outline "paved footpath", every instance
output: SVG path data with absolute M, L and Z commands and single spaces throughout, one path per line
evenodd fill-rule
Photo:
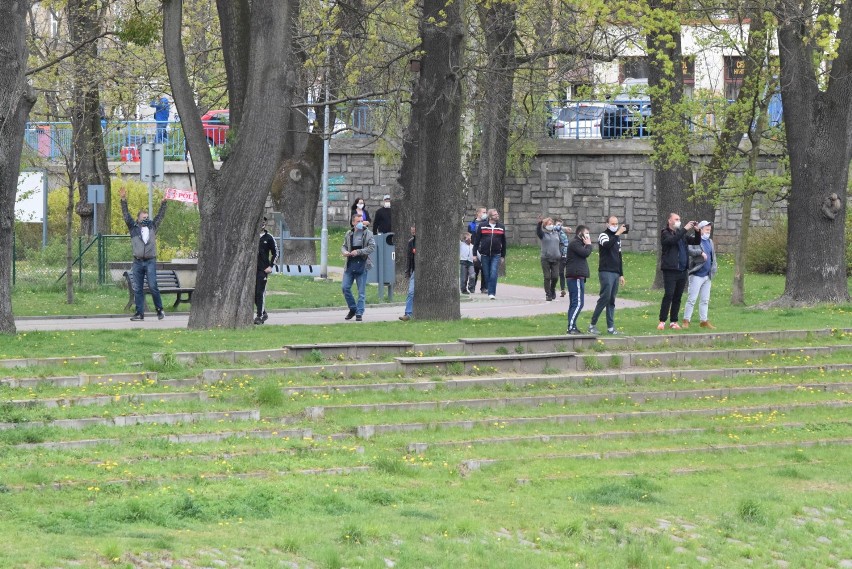
M 498 284 L 496 300 L 489 300 L 485 294 L 462 295 L 461 312 L 463 318 L 508 318 L 560 313 L 566 315 L 569 304 L 567 297 L 557 297 L 557 301 L 545 302 L 543 289 L 514 285 Z M 159 329 L 186 328 L 189 313 L 167 313 L 165 320 L 157 321 L 155 313 L 147 314 L 143 322 L 130 322 L 130 314 L 112 315 L 99 315 L 88 317 L 20 317 L 15 320 L 18 332 L 46 330 L 90 330 L 101 329 L 120 330 L 134 328 L 152 328 Z M 344 317 L 348 311 L 344 306 L 336 308 L 271 311 L 266 325 L 285 325 L 296 324 L 317 325 L 340 324 L 358 325 L 355 321 L 345 322 Z M 403 314 L 405 297 L 397 295 L 393 299 L 404 301 L 385 304 L 367 305 L 364 315 L 364 322 L 395 321 Z M 597 302 L 597 295 L 586 295 L 583 315 L 588 317 Z M 641 306 L 641 302 L 617 298 L 616 309 Z

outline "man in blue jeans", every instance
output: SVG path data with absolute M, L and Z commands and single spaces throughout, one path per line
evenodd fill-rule
M 407 262 L 406 275 L 409 279 L 409 286 L 404 315 L 398 318 L 403 321 L 409 321 L 413 316 L 413 304 L 415 284 L 415 266 L 416 244 L 416 234 L 415 227 L 413 224 L 410 229 L 411 237 L 407 245 Z
M 589 330 L 590 334 L 601 334 L 596 326 L 601 313 L 606 310 L 607 330 L 609 334 L 618 334 L 614 324 L 615 301 L 619 286 L 624 284 L 622 254 L 620 237 L 629 230 L 626 225 L 619 225 L 617 216 L 610 216 L 607 220 L 607 228 L 600 235 L 598 240 L 599 248 L 599 268 L 600 294 L 590 322 Z
M 489 299 L 495 299 L 499 266 L 505 263 L 506 250 L 505 227 L 499 223 L 499 214 L 496 209 L 490 209 L 488 213 L 488 219 L 477 226 L 474 238 L 474 262 L 478 257 L 481 261 L 482 273 L 482 278 L 487 287 Z
M 166 212 L 166 202 L 164 198 L 155 219 L 151 220 L 147 209 L 140 209 L 135 221 L 129 214 L 126 196 L 126 189 L 122 186 L 119 191 L 122 213 L 130 234 L 133 257 L 132 272 L 135 284 L 135 312 L 132 321 L 144 321 L 144 283 L 146 279 L 154 302 L 158 319 L 162 320 L 164 316 L 162 301 L 157 285 L 156 274 L 156 232 Z
M 354 213 L 351 218 L 352 229 L 346 233 L 341 252 L 346 261 L 342 284 L 342 291 L 349 309 L 346 320 L 351 320 L 354 316 L 358 322 L 362 321 L 365 305 L 367 273 L 371 265 L 369 257 L 376 247 L 372 232 L 364 226 L 362 213 Z M 357 304 L 350 290 L 354 282 L 357 286 L 358 292 Z

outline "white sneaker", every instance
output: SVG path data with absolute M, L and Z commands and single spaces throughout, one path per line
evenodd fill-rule
M 488 299 L 489 298 L 491 300 L 495 300 L 495 295 L 489 295 Z

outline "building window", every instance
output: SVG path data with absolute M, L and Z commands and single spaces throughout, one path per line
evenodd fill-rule
M 743 57 L 735 56 L 725 56 L 724 61 L 724 70 L 725 96 L 729 101 L 737 98 L 745 76 L 745 61 Z
M 648 58 L 644 56 L 640 57 L 628 57 L 622 58 L 620 69 L 620 82 L 624 82 L 624 80 L 629 78 L 634 79 L 647 79 L 649 76 L 649 69 Z

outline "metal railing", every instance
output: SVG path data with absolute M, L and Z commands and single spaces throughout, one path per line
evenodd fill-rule
M 165 160 L 175 161 L 184 160 L 188 157 L 185 137 L 181 122 L 131 121 L 112 121 L 102 120 L 104 144 L 108 161 L 137 161 L 139 156 L 138 147 L 144 143 L 163 143 Z M 32 122 L 27 125 L 24 139 L 26 147 L 39 157 L 54 160 L 61 160 L 70 154 L 73 137 L 71 122 Z M 368 137 L 377 135 L 381 128 L 383 112 L 385 108 L 385 101 L 363 101 L 343 111 L 334 127 L 334 137 Z M 204 131 L 210 145 L 214 150 L 226 142 L 228 125 L 214 122 L 204 122 Z

